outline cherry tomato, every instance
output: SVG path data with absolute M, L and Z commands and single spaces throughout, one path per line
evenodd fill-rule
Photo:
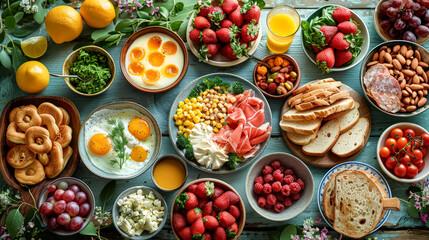
M 418 168 L 415 166 L 417 165 L 411 164 L 407 166 L 406 174 L 408 176 L 406 177 L 413 178 L 418 174 Z
M 391 156 L 392 157 L 388 157 L 385 161 L 385 164 L 386 168 L 390 169 L 388 170 L 393 170 L 397 164 L 397 161 L 395 157 Z
M 416 158 L 413 159 L 415 160 L 419 160 L 423 158 L 423 154 L 421 150 L 417 149 L 416 148 L 413 152 L 413 154 Z
M 393 138 L 388 138 L 386 141 L 385 146 L 389 149 L 391 153 L 395 152 L 397 149 L 396 144 L 397 146 L 396 140 Z
M 425 157 L 427 153 L 427 148 L 424 148 L 421 150 L 423 154 L 423 157 Z
M 425 133 L 421 134 L 422 139 L 423 137 L 423 142 L 425 146 L 428 146 L 429 144 L 429 134 L 428 133 Z
M 410 129 L 407 129 L 405 130 L 403 135 L 408 138 L 408 139 L 413 138 L 415 137 L 415 133 L 414 130 Z
M 409 153 L 411 153 L 411 147 L 412 149 L 411 143 L 409 146 L 408 144 L 405 148 L 405 151 Z
M 418 139 L 414 140 L 410 143 L 413 145 L 414 145 L 419 148 L 421 147 L 422 140 Z
M 407 138 L 403 137 L 399 137 L 401 138 L 397 139 L 396 145 L 398 150 L 400 150 L 406 146 L 408 142 Z
M 382 158 L 386 158 L 390 156 L 390 152 L 389 148 L 385 147 L 383 147 L 380 149 L 380 153 L 379 153 Z
M 414 161 L 413 160 L 413 164 L 418 168 L 418 172 L 422 171 L 425 166 L 425 161 L 422 159 Z
M 406 176 L 406 174 L 407 168 L 405 164 L 402 163 L 398 165 L 394 168 L 394 173 L 397 177 L 401 177 L 401 178 Z
M 401 162 L 402 163 L 407 164 L 411 163 L 411 157 L 409 155 L 405 154 L 401 159 L 400 163 Z
M 402 135 L 404 134 L 402 130 L 403 129 L 398 128 L 394 128 L 390 133 L 390 137 L 393 138 L 398 139 L 404 136 Z

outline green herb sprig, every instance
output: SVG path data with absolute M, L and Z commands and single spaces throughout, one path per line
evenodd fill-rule
M 125 151 L 125 145 L 128 144 L 128 140 L 125 137 L 124 133 L 125 127 L 122 121 L 117 121 L 113 119 L 109 119 L 108 123 L 114 126 L 112 132 L 108 134 L 108 136 L 112 141 L 114 145 L 114 150 L 117 154 L 117 158 L 113 160 L 110 161 L 110 164 L 113 165 L 117 164 L 121 170 L 123 166 L 123 165 L 128 158 L 129 158 L 129 153 L 128 155 Z

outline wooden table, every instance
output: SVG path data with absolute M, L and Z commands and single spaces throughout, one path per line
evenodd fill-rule
M 167 124 L 169 111 L 172 103 L 176 96 L 186 84 L 200 76 L 215 72 L 224 72 L 233 73 L 252 81 L 252 71 L 256 63 L 249 60 L 235 67 L 225 68 L 214 67 L 200 62 L 189 51 L 190 57 L 188 71 L 183 81 L 170 91 L 159 94 L 149 94 L 138 91 L 128 84 L 120 72 L 119 59 L 121 48 L 125 40 L 118 45 L 107 50 L 113 57 L 117 67 L 117 74 L 111 88 L 99 96 L 87 98 L 73 93 L 61 78 L 51 78 L 49 85 L 41 94 L 62 96 L 71 100 L 77 107 L 83 119 L 95 108 L 107 102 L 126 100 L 134 101 L 149 109 L 157 119 L 163 134 L 161 151 L 160 156 L 167 154 L 176 154 L 169 137 Z M 247 224 L 241 239 L 268 239 L 268 232 L 278 226 L 290 224 L 301 225 L 306 218 L 313 218 L 321 216 L 316 203 L 316 193 L 308 208 L 300 215 L 295 218 L 285 222 L 271 222 L 261 217 L 251 209 L 247 201 L 244 188 L 246 175 L 249 167 L 235 174 L 225 175 L 208 174 L 197 170 L 189 166 L 189 174 L 188 181 L 203 177 L 213 177 L 221 179 L 231 184 L 240 194 L 243 198 L 247 209 Z M 406 210 L 406 205 L 402 203 L 402 211 L 392 213 L 384 226 L 379 231 L 367 237 L 382 239 L 429 239 L 429 231 L 425 230 L 423 224 L 420 220 L 409 217 Z M 372 122 L 370 139 L 363 152 L 354 160 L 367 163 L 375 167 L 382 172 L 377 162 L 376 155 L 376 145 L 381 132 L 394 123 L 405 121 L 414 122 L 429 130 L 429 111 L 414 117 L 403 119 L 389 116 L 371 107 Z M 323 3 L 338 3 L 353 9 L 359 15 L 363 18 L 369 30 L 371 42 L 370 49 L 383 41 L 377 34 L 373 25 L 373 10 L 377 1 L 364 0 L 344 1 L 336 0 Z M 287 53 L 294 57 L 300 65 L 302 74 L 301 85 L 315 79 L 322 78 L 318 69 L 305 55 L 301 46 L 301 35 L 299 31 Z M 283 141 L 278 124 L 281 110 L 284 100 L 277 100 L 269 99 L 273 118 L 273 130 L 269 144 L 265 150 L 262 156 L 275 152 L 290 152 Z M 58 45 L 49 40 L 49 48 L 47 52 L 40 60 L 53 73 L 61 73 L 63 61 L 77 42 Z M 4 107 L 7 102 L 14 98 L 27 95 L 16 86 L 14 74 L 1 71 L 0 76 L 0 110 Z M 346 84 L 363 96 L 359 81 L 359 74 L 361 63 L 347 71 L 327 75 Z M 318 0 L 297 0 L 293 2 L 282 0 L 271 0 L 269 6 L 276 6 L 282 3 L 297 7 L 302 19 L 306 19 L 320 4 Z M 108 181 L 100 178 L 91 173 L 81 162 L 75 175 L 90 185 L 97 198 L 102 188 Z M 155 187 L 150 177 L 150 169 L 137 178 L 130 180 L 118 181 L 115 199 L 118 194 L 131 186 L 140 185 Z M 269 54 L 266 45 L 266 16 L 270 9 L 263 9 L 261 18 L 264 34 L 260 45 L 255 54 L 261 58 Z M 406 190 L 410 185 L 397 182 L 385 176 L 389 183 L 394 196 L 404 199 L 408 197 Z M 309 166 L 314 178 L 316 192 L 321 179 L 328 169 L 321 169 Z M 166 226 L 156 238 L 161 239 L 174 239 L 170 226 Z M 84 29 L 84 34 L 77 40 L 88 40 L 90 33 L 88 29 Z M 170 206 L 174 193 L 163 194 Z M 45 34 L 44 26 L 40 32 L 33 33 L 33 35 Z M 5 185 L 4 181 L 0 179 L 0 185 Z M 319 226 L 324 226 L 325 222 L 321 222 Z M 429 48 L 429 43 L 424 45 Z

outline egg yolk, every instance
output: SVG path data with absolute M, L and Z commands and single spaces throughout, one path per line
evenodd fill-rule
M 131 75 L 138 76 L 142 76 L 144 73 L 144 65 L 142 63 L 138 62 L 132 62 L 128 67 L 128 71 Z
M 137 147 L 133 147 L 131 151 L 131 156 L 130 154 L 131 159 L 137 162 L 142 162 L 146 160 L 148 153 L 142 146 L 135 146 Z
M 162 41 L 161 37 L 157 36 L 153 36 L 155 37 L 150 38 L 147 45 L 149 49 L 149 50 L 154 51 L 158 49 L 161 45 Z
M 90 140 L 89 143 L 89 149 L 93 154 L 101 156 L 106 154 L 110 151 L 112 144 L 112 143 L 111 139 L 104 134 L 102 133 L 98 133 L 94 135 L 93 135 Z
M 168 78 L 172 78 L 176 76 L 178 74 L 179 70 L 177 66 L 173 64 L 170 64 L 166 66 L 163 71 L 164 76 Z
M 134 117 L 130 122 L 128 126 L 128 131 L 137 139 L 141 141 L 146 140 L 150 134 L 150 125 L 147 120 L 144 119 L 140 117 Z
M 160 74 L 158 70 L 150 69 L 145 72 L 145 76 L 143 77 L 143 81 L 148 84 L 151 85 L 156 83 L 160 78 Z
M 131 50 L 130 55 L 130 59 L 133 61 L 139 61 L 143 59 L 145 55 L 145 50 L 141 47 L 135 47 Z
M 162 52 L 166 55 L 174 55 L 177 51 L 177 46 L 174 42 L 170 41 L 165 42 L 162 46 Z
M 148 57 L 148 61 L 152 66 L 157 67 L 161 66 L 163 64 L 165 56 L 159 52 L 152 52 Z

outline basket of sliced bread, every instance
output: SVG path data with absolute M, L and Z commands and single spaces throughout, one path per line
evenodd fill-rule
M 360 95 L 348 86 L 331 78 L 313 81 L 295 90 L 291 96 L 287 100 L 282 108 L 280 126 L 282 130 L 282 135 L 286 144 L 291 151 L 305 162 L 311 165 L 319 167 L 332 167 L 340 163 L 352 160 L 357 156 L 367 143 L 370 134 L 371 118 L 369 109 L 364 100 Z

